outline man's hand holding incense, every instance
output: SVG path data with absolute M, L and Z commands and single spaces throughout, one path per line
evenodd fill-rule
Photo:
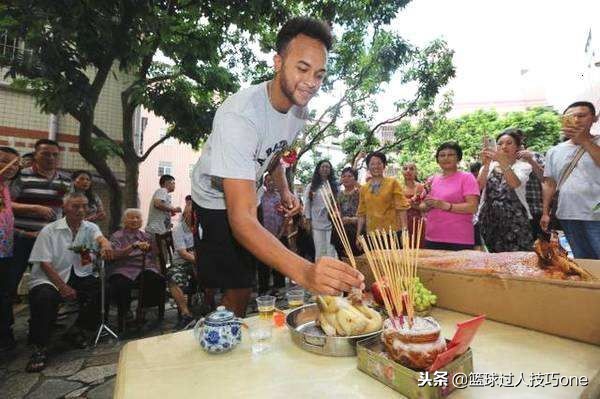
M 280 194 L 281 198 L 281 204 L 283 205 L 285 213 L 284 212 L 284 217 L 288 218 L 292 217 L 301 212 L 302 207 L 300 202 L 296 196 L 288 189 L 286 189 Z
M 358 271 L 345 263 L 329 257 L 322 257 L 313 265 L 306 266 L 302 276 L 302 280 L 298 282 L 304 287 L 313 293 L 327 295 L 338 295 L 343 292 L 348 292 L 353 288 L 364 289 L 364 276 Z

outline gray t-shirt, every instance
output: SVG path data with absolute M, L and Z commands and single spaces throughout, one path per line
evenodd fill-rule
M 213 122 L 212 131 L 203 147 L 201 155 L 193 170 L 192 179 L 192 197 L 197 204 L 208 209 L 226 209 L 222 184 L 222 178 L 238 179 L 255 181 L 258 189 L 262 184 L 262 176 L 276 165 L 281 155 L 295 139 L 303 127 L 308 116 L 306 109 L 294 106 L 284 115 L 273 108 L 268 99 L 267 81 L 239 91 L 225 100 L 216 112 Z
M 560 189 L 560 194 L 558 199 L 557 218 L 567 220 L 593 220 L 600 221 L 600 210 L 593 210 L 600 201 L 600 167 L 596 165 L 590 155 L 586 152 L 581 158 L 572 172 Z M 555 146 L 547 151 L 544 177 L 550 177 L 558 184 L 561 175 L 575 155 L 579 147 L 568 140 Z M 596 144 L 600 144 L 600 136 L 596 136 L 594 140 Z
M 174 265 L 180 265 L 188 262 L 180 256 L 178 251 L 181 250 L 193 249 L 194 245 L 194 240 L 192 231 L 188 227 L 186 223 L 182 220 L 173 228 L 172 233 L 174 249 L 173 257 L 172 261 Z M 203 237 L 202 236 L 202 231 L 199 225 L 199 238 Z
M 166 188 L 159 188 L 154 194 L 150 202 L 148 215 L 148 219 L 145 231 L 151 234 L 165 234 L 171 227 L 171 215 L 169 211 L 162 211 L 154 206 L 154 200 L 158 199 L 164 202 L 166 205 L 171 206 L 171 198 Z

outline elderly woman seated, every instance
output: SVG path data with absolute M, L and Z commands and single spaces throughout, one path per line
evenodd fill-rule
M 141 230 L 142 222 L 142 215 L 140 209 L 127 209 L 123 216 L 123 228 L 112 234 L 110 240 L 114 250 L 114 261 L 109 272 L 109 295 L 112 302 L 117 304 L 119 317 L 119 330 L 123 332 L 124 316 L 130 311 L 131 293 L 133 287 L 143 281 L 143 285 L 140 288 L 143 293 L 143 305 L 148 306 L 156 305 L 161 297 L 160 292 L 165 290 L 165 282 L 156 263 L 155 246 L 149 234 Z

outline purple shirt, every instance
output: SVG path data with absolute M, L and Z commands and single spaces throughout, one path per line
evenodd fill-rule
M 265 191 L 262 197 L 261 202 L 262 213 L 263 221 L 263 226 L 270 232 L 277 237 L 280 232 L 283 221 L 283 216 L 277 212 L 277 206 L 280 204 L 281 200 L 280 196 L 278 192 L 273 192 Z
M 138 241 L 144 241 L 152 243 L 152 250 L 147 252 L 145 256 L 145 268 L 159 274 L 160 272 L 156 263 L 156 247 L 150 235 L 142 230 L 133 230 L 121 229 L 112 234 L 110 241 L 114 250 L 121 250 Z M 126 257 L 113 261 L 113 266 L 110 275 L 116 274 L 120 274 L 132 280 L 136 280 L 142 269 L 142 250 L 135 248 Z
M 8 185 L 0 179 L 0 258 L 8 258 L 13 256 L 14 219 L 10 194 L 9 191 Z
M 461 214 L 433 208 L 427 213 L 426 224 L 426 232 L 425 236 L 427 241 L 473 245 L 474 239 L 473 214 Z M 480 196 L 479 186 L 474 176 L 470 173 L 459 171 L 447 177 L 439 175 L 434 176 L 431 185 L 430 197 L 448 202 L 452 204 L 462 203 L 466 202 L 466 196 L 472 195 L 476 196 Z

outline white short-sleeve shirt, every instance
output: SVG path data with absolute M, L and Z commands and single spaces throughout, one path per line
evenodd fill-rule
M 155 191 L 149 205 L 148 220 L 145 229 L 146 232 L 152 234 L 164 234 L 171 228 L 171 213 L 168 211 L 164 211 L 159 209 L 154 206 L 154 200 L 157 199 L 163 202 L 168 206 L 171 206 L 171 197 L 167 189 L 161 187 Z
M 226 209 L 222 184 L 223 178 L 239 179 L 255 181 L 257 189 L 262 185 L 262 178 L 266 171 L 271 170 L 279 160 L 280 155 L 290 146 L 304 126 L 308 115 L 306 108 L 292 106 L 287 113 L 281 113 L 274 109 L 269 100 L 267 90 L 267 81 L 239 91 L 225 100 L 216 112 L 213 122 L 212 131 L 203 147 L 201 156 L 195 166 L 192 175 L 192 196 L 195 203 L 207 209 Z
M 570 175 L 565 181 L 560 189 L 556 214 L 558 219 L 569 220 L 600 221 L 600 210 L 597 206 L 600 202 L 600 167 L 594 161 L 587 151 L 578 162 Z M 575 156 L 579 147 L 569 140 L 553 147 L 547 151 L 544 177 L 552 178 L 557 184 L 568 165 Z M 600 136 L 594 136 L 594 142 L 600 146 Z
M 64 282 L 68 282 L 72 267 L 76 276 L 85 277 L 93 274 L 93 264 L 81 265 L 81 256 L 68 248 L 84 245 L 89 248 L 98 249 L 97 240 L 102 234 L 98 226 L 92 222 L 82 221 L 81 225 L 75 237 L 73 237 L 71 230 L 66 222 L 66 218 L 62 218 L 45 226 L 40 232 L 34 244 L 29 260 L 33 264 L 29 286 L 30 289 L 38 285 L 48 283 L 54 286 L 40 265 L 40 262 L 49 262 L 60 277 Z

